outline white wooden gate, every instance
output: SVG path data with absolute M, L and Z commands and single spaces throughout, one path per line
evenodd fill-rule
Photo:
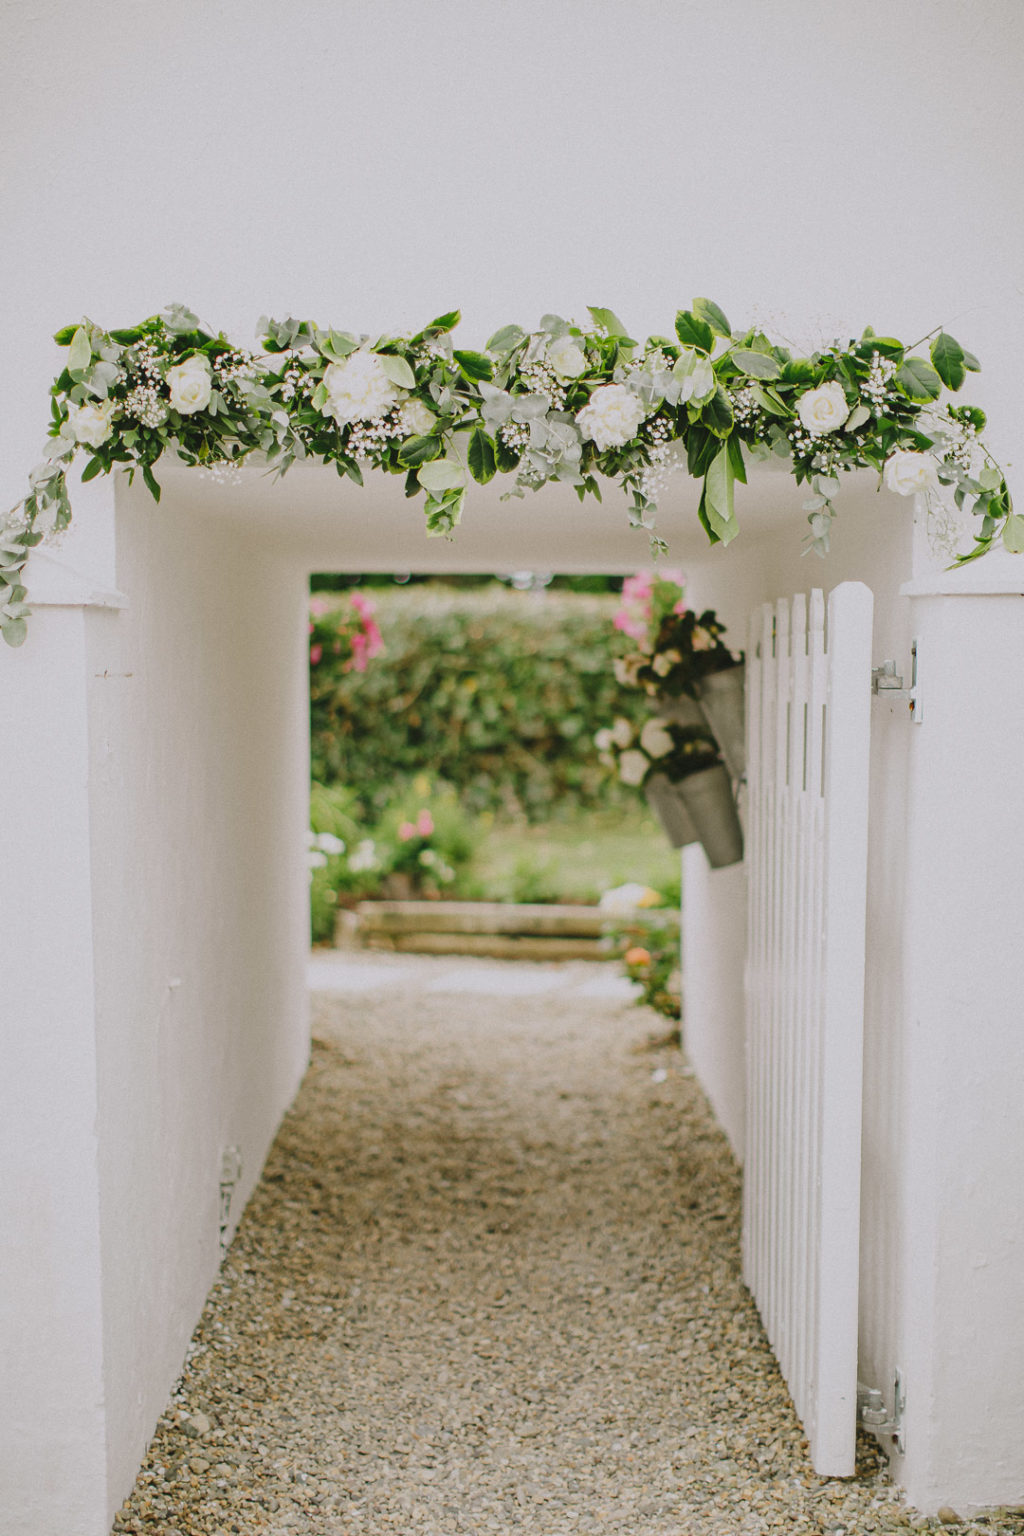
M 815 1471 L 830 1476 L 852 1475 L 855 1456 L 862 1059 L 871 663 L 872 593 L 860 583 L 846 583 L 832 591 L 826 612 L 821 590 L 759 609 L 753 619 L 747 663 L 748 759 L 747 1145 L 743 1217 L 744 1273 L 808 1436 Z

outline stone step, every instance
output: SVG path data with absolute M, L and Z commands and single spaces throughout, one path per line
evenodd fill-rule
M 404 933 L 369 933 L 363 936 L 364 947 L 376 951 L 441 955 L 464 955 L 500 959 L 515 959 L 539 961 L 574 960 L 607 960 L 614 956 L 601 939 L 558 935 L 539 936 L 535 935 L 419 931 Z
M 536 936 L 600 939 L 615 920 L 595 905 L 526 904 L 490 902 L 420 901 L 365 901 L 357 909 L 360 931 L 367 937 L 431 933 Z M 666 909 L 646 909 L 638 912 L 635 918 L 678 922 L 678 912 Z

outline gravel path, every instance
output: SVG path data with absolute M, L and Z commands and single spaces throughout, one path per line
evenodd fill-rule
M 305 1536 L 614 1533 L 618 1536 L 756 1536 L 769 1531 L 867 1534 L 936 1526 L 901 1508 L 871 1438 L 862 1440 L 860 1476 L 848 1482 L 818 1479 L 739 1272 L 739 1173 L 679 1050 L 652 1043 L 665 1021 L 632 1005 L 607 966 L 585 963 L 557 966 L 353 956 L 320 963 L 315 1052 L 305 1084 L 282 1129 L 197 1331 L 186 1371 L 114 1531 L 175 1536 L 301 1533 Z M 995 1520 L 946 1529 L 1009 1532 L 1019 1521 Z

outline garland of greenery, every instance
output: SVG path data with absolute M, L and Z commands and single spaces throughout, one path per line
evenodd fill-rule
M 700 298 L 676 316 L 674 336 L 632 340 L 612 310 L 592 307 L 586 328 L 548 314 L 532 334 L 510 324 L 492 336 L 483 352 L 457 349 L 450 338 L 460 313 L 445 314 L 412 336 L 358 336 L 291 319 L 259 322 L 260 352 L 240 350 L 181 305 L 128 329 L 105 331 L 87 320 L 56 333 L 69 355 L 51 390 L 53 450 L 30 477 L 30 494 L 0 521 L 0 629 L 9 645 L 23 642 L 28 608 L 21 574 L 31 549 L 71 520 L 66 474 L 79 448 L 88 452 L 83 481 L 124 466 L 160 498 L 154 467 L 167 450 L 190 466 L 235 466 L 255 454 L 280 475 L 298 460 L 319 460 L 361 485 L 363 464 L 404 476 L 407 496 L 425 492 L 426 533 L 450 536 L 460 520 L 469 477 L 483 484 L 499 473 L 516 475 L 510 496 L 559 480 L 600 499 L 599 475 L 617 481 L 628 497 L 630 522 L 649 531 L 655 554 L 667 548 L 653 530 L 659 491 L 676 465 L 677 443 L 690 474 L 704 482 L 697 512 L 710 541 L 727 543 L 737 534 L 733 485 L 746 479 L 745 458 L 781 457 L 810 489 L 808 547 L 826 553 L 840 472 L 872 466 L 902 495 L 952 486 L 958 507 L 971 507 L 982 519 L 969 560 L 987 551 L 1000 535 L 1007 549 L 1024 551 L 1024 518 L 1014 514 L 1004 475 L 978 438 L 986 418 L 978 408 L 937 403 L 943 386 L 957 392 L 978 361 L 944 330 L 911 347 L 867 329 L 860 340 L 796 358 L 757 329 L 734 332 L 717 304 Z M 915 353 L 927 341 L 930 361 Z

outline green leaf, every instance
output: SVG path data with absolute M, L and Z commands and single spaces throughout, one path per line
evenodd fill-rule
M 81 475 L 81 481 L 84 483 L 91 480 L 105 470 L 105 466 L 101 458 L 94 456 L 89 461 Z
M 80 373 L 88 367 L 92 357 L 92 350 L 88 334 L 84 327 L 79 326 L 75 331 L 70 344 L 67 366 L 69 373 Z
M 486 343 L 486 350 L 501 353 L 506 353 L 511 351 L 525 339 L 526 334 L 518 325 L 510 324 L 497 331 Z
M 713 335 L 710 325 L 689 311 L 678 311 L 675 322 L 675 328 L 678 339 L 683 346 L 695 347 L 707 353 L 711 351 L 713 344 Z
M 735 479 L 743 484 L 747 484 L 747 479 L 743 451 L 743 443 L 734 433 L 726 441 L 726 446 Z
M 493 364 L 491 359 L 480 353 L 473 351 L 463 351 L 457 350 L 452 354 L 465 375 L 472 380 L 491 380 L 493 376 Z
M 964 352 L 959 343 L 951 336 L 943 331 L 931 341 L 930 356 L 935 369 L 944 384 L 952 391 L 960 390 L 965 378 Z
M 767 414 L 782 417 L 789 417 L 793 413 L 775 392 L 754 382 L 751 387 L 753 394 L 761 407 Z
M 1005 548 L 1012 553 L 1024 553 L 1024 516 L 1017 514 L 1011 514 L 1007 518 L 1003 528 L 1002 541 Z
M 743 373 L 749 377 L 764 380 L 778 379 L 781 375 L 781 367 L 775 358 L 758 351 L 741 348 L 730 353 L 729 357 Z
M 692 305 L 692 313 L 700 320 L 708 324 L 714 332 L 728 339 L 732 336 L 729 322 L 720 307 L 711 300 L 704 298 L 694 298 Z
M 734 416 L 731 402 L 725 390 L 719 385 L 715 393 L 701 411 L 701 420 L 717 438 L 726 438 L 734 426 Z
M 610 337 L 623 339 L 631 345 L 635 345 L 622 322 L 611 309 L 595 306 L 588 306 L 588 310 L 596 325 L 605 329 Z
M 319 349 L 323 355 L 335 361 L 342 361 L 358 349 L 358 342 L 355 337 L 332 330 L 325 336 L 320 336 L 318 341 Z
M 436 332 L 445 333 L 451 331 L 461 321 L 461 310 L 455 309 L 431 321 L 429 325 L 423 329 L 427 332 Z
M 963 356 L 963 363 L 966 370 L 973 372 L 979 372 L 981 368 L 980 362 L 974 354 L 964 349 Z
M 444 458 L 421 465 L 417 476 L 420 486 L 434 496 L 439 497 L 448 491 L 463 488 L 465 481 L 465 475 L 462 466 L 455 460 Z
M 4 620 L 0 626 L 4 641 L 12 647 L 17 647 L 24 643 L 27 636 L 27 626 L 24 618 L 12 618 Z
M 496 446 L 494 440 L 480 428 L 476 428 L 471 435 L 468 448 L 468 465 L 473 478 L 480 484 L 488 483 L 494 476 L 496 471 Z
M 161 488 L 153 475 L 152 470 L 149 464 L 143 464 L 142 468 L 143 480 L 149 490 L 155 501 L 159 502 L 161 495 Z
M 442 442 L 436 435 L 413 436 L 403 442 L 398 451 L 398 457 L 401 464 L 412 468 L 434 460 L 440 456 L 442 449 Z
M 425 506 L 427 535 L 432 537 L 449 535 L 459 523 L 461 519 L 465 495 L 465 487 L 449 491 L 439 500 L 429 497 Z
M 918 403 L 925 403 L 939 397 L 942 383 L 940 376 L 933 367 L 922 359 L 910 357 L 905 359 L 895 375 L 895 381 L 909 399 Z
M 403 357 L 396 355 L 381 353 L 377 353 L 383 370 L 391 382 L 401 388 L 411 390 L 415 388 L 415 375 L 407 360 Z
M 734 475 L 728 447 L 723 446 L 710 465 L 705 478 L 704 503 L 707 519 L 718 540 L 725 544 L 729 543 L 739 532 L 734 513 Z
M 76 326 L 71 325 L 63 327 L 54 334 L 53 339 L 56 344 L 61 347 L 65 347 L 69 346 L 77 328 Z

